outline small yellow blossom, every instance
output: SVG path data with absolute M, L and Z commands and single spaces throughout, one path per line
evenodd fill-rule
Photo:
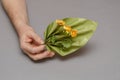
M 67 32 L 71 32 L 72 29 L 71 26 L 63 26 L 63 27 Z
M 56 20 L 56 23 L 61 26 L 64 26 L 65 24 L 66 23 L 62 20 Z
M 78 32 L 78 31 L 71 28 L 72 27 L 64 24 L 66 23 L 62 20 L 56 20 L 56 23 L 64 28 L 64 30 L 68 33 L 70 33 L 71 37 L 76 37 Z
M 71 37 L 76 37 L 77 36 L 77 32 L 79 31 L 76 30 L 71 30 Z

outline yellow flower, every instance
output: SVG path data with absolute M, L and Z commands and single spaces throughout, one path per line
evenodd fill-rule
M 63 27 L 66 31 L 67 32 L 71 32 L 72 29 L 71 26 L 63 26 Z
M 62 20 L 56 20 L 56 23 L 61 26 L 64 26 L 65 24 L 66 23 Z
M 71 37 L 76 37 L 77 36 L 77 32 L 79 31 L 76 30 L 71 30 Z
M 56 20 L 56 23 L 64 28 L 64 30 L 68 33 L 70 33 L 71 37 L 76 37 L 78 32 L 78 31 L 71 28 L 72 27 L 64 24 L 66 23 L 62 20 Z

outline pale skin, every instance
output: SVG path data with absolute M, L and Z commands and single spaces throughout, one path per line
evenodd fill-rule
M 45 49 L 44 41 L 40 38 L 41 37 L 37 35 L 33 29 L 29 24 L 28 16 L 27 14 L 26 1 L 24 0 L 2 0 L 2 2 L 3 6 L 9 17 L 16 30 L 16 31 L 18 34 L 20 45 L 20 46 L 24 53 L 26 53 L 31 59 L 37 61 L 35 60 L 40 60 L 46 58 L 53 57 L 55 53 L 50 51 L 46 50 Z

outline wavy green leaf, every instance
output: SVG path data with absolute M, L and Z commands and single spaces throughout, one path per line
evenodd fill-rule
M 50 50 L 55 52 L 61 55 L 61 56 L 65 56 L 72 53 L 77 50 L 84 46 L 88 41 L 91 37 L 95 31 L 97 26 L 97 23 L 94 21 L 88 19 L 82 18 L 63 18 L 65 19 L 61 19 L 67 24 L 65 25 L 71 26 L 71 28 L 76 30 L 78 31 L 78 35 L 75 37 L 70 37 L 70 35 L 66 34 L 66 33 L 62 27 L 57 24 L 56 23 L 55 21 L 53 22 L 49 25 L 48 26 L 48 27 L 45 32 L 45 41 L 49 41 L 46 44 L 48 50 Z

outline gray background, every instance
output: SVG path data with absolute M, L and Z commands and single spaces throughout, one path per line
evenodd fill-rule
M 120 80 L 120 0 L 27 0 L 29 16 L 31 25 L 39 35 L 43 38 L 43 33 L 49 23 L 54 20 L 66 17 L 82 17 L 90 19 L 97 21 L 99 25 L 95 34 L 94 35 L 85 47 L 71 55 L 67 57 L 63 58 L 56 56 L 54 58 L 50 59 L 46 59 L 36 63 L 32 61 L 26 56 L 23 54 L 19 47 L 19 41 L 15 31 L 0 4 L 0 80 Z

